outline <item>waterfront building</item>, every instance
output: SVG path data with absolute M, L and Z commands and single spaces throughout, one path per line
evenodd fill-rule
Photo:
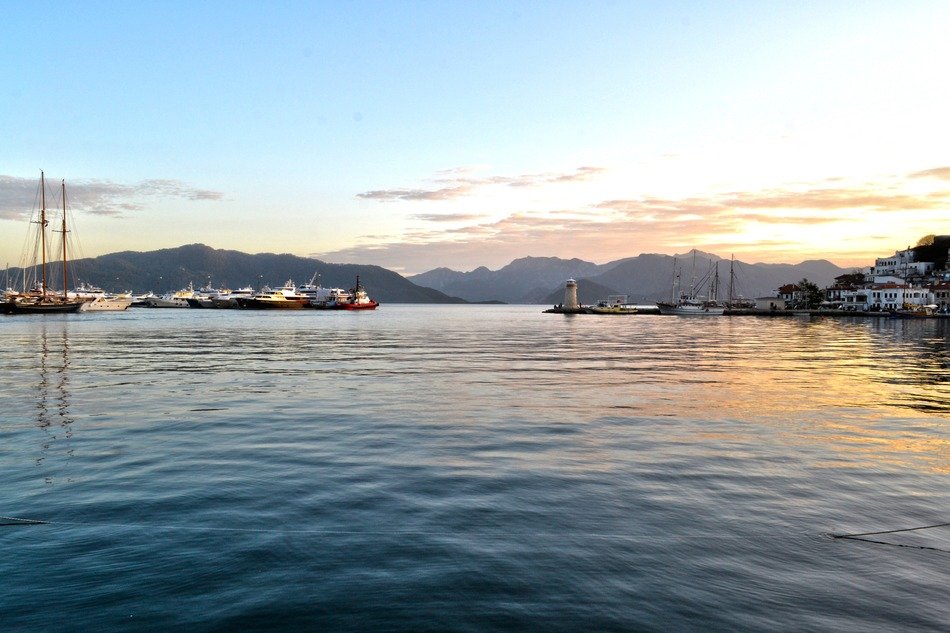
M 912 276 L 921 277 L 931 272 L 935 266 L 933 262 L 916 261 L 916 252 L 911 248 L 896 252 L 893 256 L 876 259 L 872 274 L 875 283 L 884 283 L 880 278 L 886 276 L 895 276 L 905 279 Z
M 786 307 L 786 303 L 784 299 L 777 297 L 759 297 L 755 299 L 755 307 L 759 310 L 767 310 L 771 311 L 778 310 L 784 310 Z
M 868 309 L 867 293 L 866 288 L 866 274 L 858 272 L 837 276 L 833 285 L 825 289 L 825 301 L 823 305 L 832 308 L 863 311 Z
M 876 284 L 871 287 L 870 294 L 869 309 L 886 311 L 919 308 L 933 303 L 933 296 L 928 288 L 904 284 L 886 283 L 888 284 Z
M 937 306 L 938 311 L 945 313 L 950 313 L 950 282 L 937 282 L 930 286 L 930 291 L 932 299 L 931 303 Z
M 796 284 L 786 284 L 777 289 L 778 298 L 781 299 L 785 306 L 790 305 L 795 305 L 800 300 L 801 296 L 800 287 Z

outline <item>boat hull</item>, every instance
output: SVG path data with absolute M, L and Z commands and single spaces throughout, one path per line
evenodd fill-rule
M 158 308 L 188 308 L 189 306 L 187 299 L 181 298 L 167 299 L 158 297 L 144 300 L 147 307 Z
M 637 308 L 613 307 L 604 307 L 592 306 L 585 308 L 585 312 L 589 314 L 608 315 L 631 315 L 639 313 Z
M 81 312 L 100 311 L 123 311 L 129 308 L 132 304 L 132 300 L 129 296 L 122 298 L 99 298 L 92 301 L 85 301 L 80 308 Z
M 346 304 L 346 303 L 336 306 L 336 309 L 349 310 L 349 311 L 362 310 L 373 310 L 379 305 L 378 302 L 372 301 L 368 303 L 360 303 Z
M 39 314 L 62 313 L 73 313 L 79 311 L 84 302 L 82 301 L 68 301 L 66 302 L 38 302 L 34 303 L 18 302 L 13 303 L 11 311 L 12 314 Z
M 248 298 L 237 298 L 237 306 L 242 309 L 275 310 L 299 310 L 311 307 L 308 299 L 298 300 L 271 300 Z
M 687 305 L 680 305 L 664 303 L 656 303 L 662 315 L 695 316 L 720 316 L 724 314 L 726 308 L 719 306 Z

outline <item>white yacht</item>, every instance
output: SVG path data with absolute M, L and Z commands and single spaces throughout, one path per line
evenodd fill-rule
M 169 292 L 159 297 L 152 297 L 145 300 L 145 305 L 149 307 L 160 308 L 189 308 L 188 299 L 194 297 L 195 291 L 191 282 L 188 287 L 173 293 Z

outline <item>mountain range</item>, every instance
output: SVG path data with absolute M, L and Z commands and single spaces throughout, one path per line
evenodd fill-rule
M 811 260 L 795 264 L 767 264 L 725 260 L 715 255 L 695 250 L 679 255 L 644 254 L 599 265 L 579 259 L 568 260 L 551 257 L 529 257 L 518 259 L 495 272 L 482 267 L 469 272 L 457 272 L 443 267 L 407 278 L 414 283 L 471 301 L 501 300 L 508 303 L 549 304 L 560 303 L 563 299 L 563 286 L 568 277 L 578 281 L 578 298 L 581 303 L 593 303 L 609 294 L 626 294 L 630 303 L 650 303 L 671 297 L 675 270 L 679 276 L 680 290 L 688 291 L 692 281 L 714 276 L 718 265 L 721 299 L 728 295 L 730 276 L 733 280 L 733 296 L 749 298 L 775 294 L 776 289 L 783 285 L 807 279 L 823 287 L 831 284 L 835 277 L 853 271 L 835 265 L 825 260 Z
M 773 294 L 779 286 L 807 279 L 821 286 L 830 285 L 834 278 L 851 271 L 821 259 L 796 264 L 752 264 L 727 260 L 698 250 L 677 256 L 646 254 L 597 265 L 580 259 L 563 259 L 555 257 L 528 257 L 517 259 L 495 272 L 483 266 L 469 272 L 440 268 L 406 278 L 388 269 L 373 265 L 335 264 L 288 254 L 249 254 L 237 251 L 215 249 L 200 243 L 147 252 L 126 251 L 70 262 L 72 279 L 113 291 L 126 290 L 164 292 L 181 288 L 189 284 L 236 287 L 245 286 L 281 285 L 289 278 L 300 284 L 314 277 L 324 286 L 352 288 L 358 275 L 371 296 L 384 303 L 443 303 L 498 302 L 522 304 L 553 304 L 562 302 L 564 283 L 569 277 L 578 280 L 578 299 L 587 305 L 612 294 L 626 294 L 630 303 L 649 303 L 671 297 L 674 269 L 678 271 L 681 290 L 688 290 L 691 283 L 718 270 L 722 297 L 728 293 L 731 268 L 734 272 L 734 295 L 749 298 Z M 21 279 L 22 269 L 12 268 L 6 272 L 11 282 Z
M 395 272 L 378 266 L 328 263 L 319 260 L 286 254 L 248 254 L 237 251 L 215 249 L 200 243 L 179 247 L 146 252 L 127 251 L 69 262 L 72 281 L 98 286 L 110 291 L 133 290 L 137 292 L 153 291 L 157 293 L 180 289 L 192 283 L 197 287 L 207 284 L 217 287 L 232 287 L 251 286 L 257 289 L 266 284 L 276 288 L 289 279 L 300 285 L 315 277 L 325 287 L 352 288 L 358 275 L 372 298 L 384 303 L 467 303 L 461 299 L 450 297 L 437 290 L 416 285 Z M 22 269 L 12 268 L 7 272 L 11 281 L 21 279 Z M 51 271 L 58 270 L 59 263 L 49 265 Z

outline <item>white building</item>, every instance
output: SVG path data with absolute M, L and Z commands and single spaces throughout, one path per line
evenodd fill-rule
M 875 283 L 888 283 L 884 278 L 888 276 L 904 279 L 910 276 L 924 276 L 934 269 L 934 264 L 930 262 L 917 262 L 914 251 L 910 248 L 902 251 L 897 251 L 893 256 L 876 259 L 874 267 L 871 272 Z
M 755 299 L 756 309 L 761 310 L 785 310 L 786 306 L 786 302 L 785 299 L 777 297 L 760 297 Z
M 849 289 L 841 290 L 838 296 L 838 304 L 841 309 L 849 311 L 867 311 L 870 307 L 869 296 L 871 291 L 865 288 L 858 288 L 854 289 Z
M 932 303 L 938 306 L 938 310 L 939 310 L 945 313 L 950 312 L 950 283 L 943 282 L 945 283 L 937 283 L 931 286 Z
M 867 291 L 869 295 L 868 300 L 869 309 L 887 311 L 921 307 L 933 303 L 933 295 L 928 288 L 899 284 L 887 283 L 889 284 L 876 284 Z

